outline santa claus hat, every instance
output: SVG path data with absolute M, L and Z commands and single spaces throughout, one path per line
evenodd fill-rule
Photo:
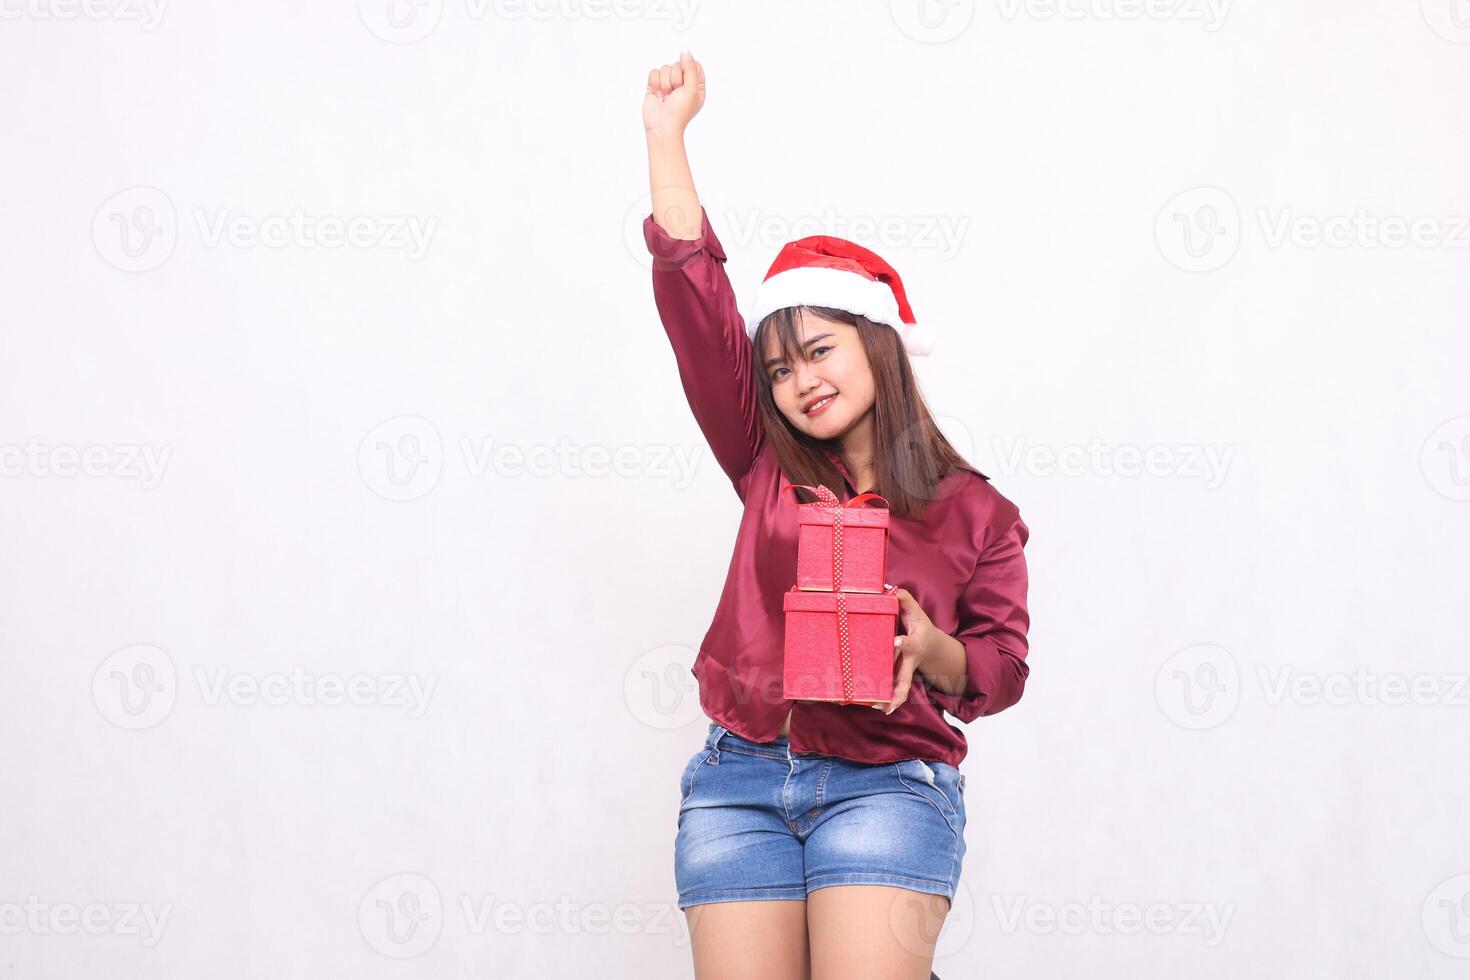
M 910 356 L 925 356 L 932 351 L 935 339 L 932 328 L 918 326 L 908 303 L 900 277 L 888 263 L 869 249 L 835 236 L 815 235 L 787 243 L 779 252 L 758 289 L 754 309 L 746 329 L 752 341 L 760 322 L 774 311 L 787 307 L 820 306 L 843 310 L 895 328 Z

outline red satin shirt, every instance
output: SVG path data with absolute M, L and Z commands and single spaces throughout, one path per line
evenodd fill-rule
M 698 240 L 675 239 L 648 215 L 644 222 L 645 242 L 651 254 L 655 303 L 673 348 L 686 398 L 717 460 L 745 507 L 720 600 L 693 667 L 705 715 L 734 733 L 754 742 L 773 742 L 790 710 L 790 751 L 828 755 L 868 764 L 915 758 L 958 766 L 968 751 L 964 734 L 944 719 L 945 710 L 964 723 L 1002 710 L 1019 701 L 1027 675 L 1027 572 L 1023 551 L 1029 533 L 1017 510 L 977 469 L 965 468 L 945 475 L 922 520 L 891 517 L 887 581 L 909 591 L 936 627 L 961 640 L 966 650 L 967 684 L 961 695 L 944 694 L 915 671 L 909 699 L 890 715 L 865 706 L 783 699 L 784 594 L 795 582 L 798 523 L 795 491 L 778 492 L 787 479 L 765 439 L 758 411 L 754 352 L 723 265 L 727 257 L 705 214 Z M 839 454 L 828 452 L 845 478 L 844 486 L 831 488 L 844 502 L 857 494 Z

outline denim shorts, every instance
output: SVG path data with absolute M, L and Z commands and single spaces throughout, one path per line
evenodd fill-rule
M 908 759 L 893 763 L 865 764 L 823 755 L 791 752 L 785 735 L 768 744 L 749 741 L 712 722 L 704 746 L 689 760 L 681 776 L 681 800 L 675 849 L 675 873 L 681 909 L 701 903 L 750 900 L 804 900 L 811 891 L 831 885 L 870 884 L 894 886 L 954 898 L 965 849 L 964 775 L 946 763 Z

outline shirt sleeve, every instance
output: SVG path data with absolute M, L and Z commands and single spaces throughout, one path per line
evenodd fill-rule
M 1007 531 L 985 549 L 960 599 L 959 627 L 953 635 L 965 645 L 967 676 L 965 691 L 955 696 L 931 687 L 928 696 L 963 723 L 996 713 L 1016 703 L 1022 695 L 1029 668 L 1027 664 L 1029 616 L 1027 608 L 1028 575 L 1023 550 L 1030 534 L 1026 525 L 1017 515 Z
M 753 350 L 724 267 L 726 255 L 701 207 L 701 236 L 691 240 L 674 238 L 649 215 L 644 220 L 644 238 L 652 259 L 652 280 L 655 303 L 674 352 L 687 401 L 717 461 L 744 500 L 743 482 L 759 453 L 763 435 L 756 394 Z

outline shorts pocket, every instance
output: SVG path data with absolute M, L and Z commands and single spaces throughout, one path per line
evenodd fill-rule
M 681 796 L 680 807 L 687 803 L 693 792 L 695 779 L 698 770 L 710 756 L 713 752 L 709 747 L 703 747 L 688 762 L 681 776 L 680 785 Z
M 928 764 L 935 774 L 936 783 L 951 804 L 951 808 L 962 822 L 965 817 L 965 800 L 964 796 L 965 776 L 959 769 L 949 764 L 936 762 Z
M 930 763 L 917 759 L 906 759 L 893 764 L 903 785 L 912 793 L 924 799 L 936 807 L 954 832 L 958 834 L 964 821 L 963 800 L 960 784 L 963 778 L 956 768 L 942 763 Z

